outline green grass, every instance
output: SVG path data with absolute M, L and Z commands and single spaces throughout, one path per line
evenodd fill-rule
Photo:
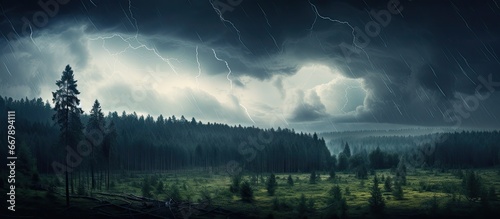
M 187 171 L 171 173 L 167 172 L 154 174 L 164 184 L 165 192 L 158 195 L 153 187 L 152 191 L 154 199 L 163 200 L 168 200 L 168 194 L 172 185 L 177 186 L 183 199 L 195 202 L 202 198 L 202 190 L 207 190 L 213 198 L 213 204 L 234 211 L 241 212 L 247 215 L 262 218 L 271 213 L 277 218 L 297 218 L 296 206 L 302 193 L 308 199 L 314 199 L 316 211 L 308 214 L 309 218 L 320 218 L 325 211 L 321 210 L 327 206 L 328 192 L 332 186 L 339 185 L 348 205 L 348 213 L 351 218 L 359 218 L 369 215 L 368 202 L 373 179 L 371 175 L 364 182 L 364 186 L 360 186 L 362 182 L 350 173 L 337 173 L 337 180 L 329 181 L 327 172 L 321 173 L 321 180 L 314 184 L 309 184 L 309 173 L 293 174 L 294 186 L 288 186 L 287 181 L 288 174 L 276 174 L 278 185 L 275 196 L 268 196 L 264 183 L 259 182 L 252 185 L 255 199 L 253 203 L 246 203 L 241 201 L 239 195 L 230 193 L 229 188 L 231 181 L 230 176 L 214 175 L 209 175 L 205 172 Z M 407 185 L 403 186 L 404 194 L 404 200 L 395 200 L 391 192 L 384 192 L 383 181 L 380 185 L 386 204 L 386 215 L 424 215 L 430 211 L 431 207 L 430 201 L 436 196 L 438 203 L 438 214 L 465 215 L 473 215 L 481 210 L 480 204 L 467 201 L 460 191 L 461 187 L 461 180 L 449 172 L 442 173 L 435 170 L 419 170 L 409 171 L 407 178 Z M 20 212 L 41 211 L 45 209 L 54 209 L 64 213 L 64 197 L 58 196 L 49 200 L 44 191 L 19 190 L 18 196 L 27 198 L 19 200 L 18 207 Z M 134 173 L 125 175 L 119 174 L 111 176 L 114 186 L 109 193 L 142 195 L 141 190 L 144 177 L 151 177 L 153 174 L 147 174 Z M 497 170 L 491 169 L 479 170 L 484 185 L 488 187 L 494 186 L 496 191 L 500 191 L 500 176 Z M 88 210 L 94 203 L 88 200 L 73 199 L 74 206 L 78 206 L 76 212 Z M 273 210 L 273 202 L 275 197 L 287 204 L 289 208 Z M 388 170 L 376 171 L 378 176 L 395 176 Z M 490 203 L 492 209 L 497 210 L 500 202 L 496 201 Z M 244 175 L 242 180 L 251 181 L 251 175 Z M 50 176 L 41 176 L 44 182 L 50 181 Z M 350 195 L 345 194 L 345 187 L 349 187 Z M 457 201 L 452 203 L 453 192 Z M 63 186 L 57 188 L 62 194 Z M 265 179 L 269 174 L 264 174 Z

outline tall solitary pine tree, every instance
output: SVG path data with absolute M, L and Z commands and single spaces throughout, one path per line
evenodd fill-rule
M 80 116 L 83 112 L 79 105 L 80 101 L 77 96 L 81 93 L 77 89 L 77 80 L 74 79 L 73 71 L 69 65 L 67 65 L 62 73 L 61 79 L 56 81 L 58 88 L 55 92 L 52 92 L 53 98 L 52 100 L 55 105 L 53 109 L 57 112 L 53 115 L 52 119 L 58 123 L 60 127 L 61 140 L 66 148 L 75 148 L 82 135 L 83 126 L 80 119 Z M 69 169 L 68 164 L 68 159 L 65 159 L 65 180 L 66 202 L 68 207 L 70 203 L 69 196 L 69 189 L 68 182 L 69 184 L 68 173 Z

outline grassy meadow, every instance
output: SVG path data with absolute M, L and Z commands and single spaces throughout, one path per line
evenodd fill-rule
M 216 174 L 206 171 L 178 171 L 174 172 L 153 173 L 149 174 L 127 173 L 116 174 L 112 176 L 111 187 L 109 191 L 103 191 L 107 194 L 118 194 L 140 196 L 148 196 L 152 199 L 164 201 L 168 201 L 172 195 L 172 191 L 177 190 L 176 196 L 185 202 L 198 203 L 202 202 L 209 206 L 217 206 L 244 215 L 249 218 L 296 218 L 300 215 L 297 209 L 300 197 L 303 193 L 307 201 L 308 211 L 300 217 L 317 218 L 327 218 L 329 191 L 335 185 L 339 186 L 348 206 L 347 214 L 349 218 L 371 218 L 368 201 L 373 183 L 374 174 L 363 180 L 356 178 L 354 174 L 337 172 L 335 178 L 331 180 L 327 173 L 318 172 L 320 176 L 314 185 L 310 183 L 310 173 L 296 174 L 290 174 L 294 182 L 293 187 L 287 183 L 288 174 L 276 174 L 277 188 L 273 196 L 268 195 L 266 185 L 268 174 L 257 175 L 249 174 L 243 175 L 242 181 L 248 181 L 253 189 L 254 201 L 250 203 L 242 201 L 239 193 L 231 193 L 229 189 L 232 181 L 230 176 Z M 467 200 L 462 191 L 462 181 L 456 170 L 415 169 L 408 172 L 406 185 L 402 186 L 403 190 L 403 200 L 396 200 L 392 193 L 385 190 L 383 179 L 379 185 L 386 205 L 384 217 L 405 218 L 418 218 L 432 216 L 446 216 L 462 217 L 479 216 L 497 211 L 500 204 L 496 197 L 487 202 Z M 57 184 L 54 192 L 27 190 L 19 190 L 18 213 L 38 211 L 38 215 L 70 211 L 76 215 L 80 213 L 91 214 L 89 210 L 103 202 L 119 203 L 127 201 L 119 197 L 112 198 L 102 196 L 100 192 L 90 192 L 85 188 L 80 188 L 72 199 L 72 209 L 65 208 L 63 195 L 64 191 L 64 184 Z M 500 191 L 500 171 L 493 169 L 475 170 L 480 176 L 483 187 Z M 376 171 L 377 178 L 395 177 L 390 170 Z M 49 175 L 41 176 L 43 184 L 54 184 L 55 178 Z M 145 194 L 144 188 L 145 178 L 151 185 Z M 190 214 L 191 218 L 204 218 L 204 215 Z M 163 188 L 159 188 L 160 181 Z M 97 217 L 98 213 L 92 213 Z

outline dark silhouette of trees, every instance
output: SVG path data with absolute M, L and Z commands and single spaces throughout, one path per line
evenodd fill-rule
M 288 175 L 287 182 L 287 183 L 289 186 L 293 186 L 294 184 L 294 183 L 293 179 L 291 175 Z
M 404 198 L 404 194 L 401 182 L 398 182 L 400 181 L 396 179 L 394 182 L 394 188 L 392 189 L 392 193 L 393 195 L 396 200 L 402 200 Z
M 103 156 L 102 156 L 101 152 L 104 152 L 103 147 L 104 140 L 105 136 L 105 120 L 101 108 L 99 101 L 96 99 L 90 111 L 90 117 L 87 124 L 86 129 L 87 135 L 92 137 L 96 140 L 91 142 L 93 148 L 91 152 L 90 166 L 91 176 L 91 188 L 96 190 L 96 169 L 99 162 Z
M 315 171 L 312 171 L 309 178 L 309 183 L 312 184 L 316 184 L 317 182 L 317 176 Z
M 299 202 L 297 206 L 297 210 L 300 218 L 304 217 L 305 215 L 309 210 L 307 204 L 307 200 L 304 194 L 302 193 L 299 199 Z
M 359 179 L 367 179 L 368 177 L 368 170 L 366 164 L 363 163 L 359 165 L 356 169 L 356 177 Z
M 404 159 L 402 158 L 401 158 L 396 170 L 396 180 L 403 185 L 406 185 L 406 180 L 407 170 Z
M 351 156 L 351 151 L 348 143 L 346 141 L 343 152 L 349 159 Z
M 477 201 L 481 196 L 482 189 L 482 184 L 480 176 L 475 172 L 473 171 L 467 171 L 467 172 L 462 182 L 464 194 L 469 201 Z
M 325 215 L 329 218 L 334 218 L 336 217 L 341 218 L 345 218 L 347 217 L 347 213 L 348 207 L 346 201 L 346 199 L 342 197 L 341 188 L 337 185 L 331 188 L 328 193 L 327 208 L 327 215 Z
M 69 65 L 67 65 L 62 73 L 61 79 L 56 81 L 58 88 L 55 92 L 52 92 L 53 98 L 52 100 L 55 105 L 54 109 L 56 112 L 52 118 L 60 125 L 60 134 L 63 139 L 64 145 L 66 147 L 71 147 L 75 150 L 76 145 L 81 138 L 83 126 L 80 120 L 80 116 L 84 111 L 79 107 L 80 101 L 77 96 L 80 93 L 77 89 L 77 80 L 74 79 L 73 71 Z M 70 203 L 69 198 L 68 159 L 65 159 L 66 170 L 64 170 L 65 174 L 66 203 L 68 207 Z
M 385 169 L 389 168 L 396 167 L 399 161 L 398 154 L 390 154 L 381 150 L 378 146 L 374 151 L 370 152 L 369 157 L 370 164 L 373 169 Z
M 106 179 L 106 187 L 109 191 L 110 185 L 110 181 L 111 151 L 112 145 L 116 142 L 117 136 L 116 130 L 115 126 L 114 121 L 111 121 L 108 126 L 106 131 L 102 148 L 102 152 L 104 157 L 106 161 L 106 170 L 107 174 Z
M 384 185 L 384 190 L 387 192 L 392 192 L 392 180 L 390 176 L 389 176 L 385 178 Z
M 329 179 L 330 181 L 334 181 L 335 180 L 336 174 L 334 170 L 332 168 L 329 172 Z
M 230 189 L 229 187 L 230 192 L 234 193 L 238 193 L 239 191 L 242 178 L 242 176 L 238 174 L 239 175 L 234 175 L 231 180 L 232 184 L 231 182 Z
M 348 158 L 346 154 L 342 152 L 342 153 L 339 154 L 338 159 L 338 164 L 337 166 L 340 171 L 344 171 L 348 169 L 349 163 Z
M 385 202 L 381 191 L 379 187 L 379 180 L 375 174 L 372 187 L 370 192 L 371 196 L 368 201 L 369 203 L 370 211 L 375 214 L 381 214 L 384 212 L 385 206 Z
M 268 194 L 268 195 L 273 196 L 275 193 L 276 189 L 278 185 L 274 174 L 271 174 L 268 179 L 266 187 Z
M 253 190 L 251 187 L 249 182 L 245 181 L 242 184 L 241 182 L 240 194 L 242 201 L 247 202 L 253 202 L 254 199 Z

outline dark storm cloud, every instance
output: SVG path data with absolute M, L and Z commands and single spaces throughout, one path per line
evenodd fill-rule
M 182 0 L 174 1 L 129 1 L 92 1 L 73 1 L 60 6 L 57 15 L 49 18 L 47 24 L 35 30 L 62 31 L 67 23 L 88 23 L 86 33 L 114 33 L 139 34 L 150 39 L 160 51 L 176 50 L 183 47 L 200 45 L 200 58 L 212 61 L 203 63 L 207 74 L 228 74 L 225 64 L 216 60 L 211 52 L 215 50 L 219 57 L 230 63 L 236 85 L 245 86 L 237 78 L 244 75 L 266 81 L 275 75 L 293 75 L 303 64 L 318 63 L 341 69 L 345 77 L 364 79 L 365 86 L 370 94 L 365 102 L 365 110 L 359 113 L 353 121 L 386 122 L 413 124 L 443 124 L 443 114 L 457 98 L 456 93 L 473 94 L 480 81 L 479 77 L 487 78 L 492 73 L 495 82 L 499 80 L 500 58 L 500 29 L 497 23 L 500 18 L 500 9 L 495 1 L 400 1 L 401 14 L 390 14 L 391 21 L 380 27 L 380 33 L 367 37 L 368 41 L 362 50 L 353 46 L 352 27 L 358 28 L 367 36 L 365 26 L 378 20 L 370 12 L 378 13 L 388 9 L 387 1 L 311 1 L 322 16 L 349 22 L 351 26 L 319 18 L 308 1 L 259 1 L 243 0 L 230 11 L 226 11 L 221 15 L 228 21 L 223 23 L 209 1 Z M 22 0 L 2 3 L 5 19 L 0 22 L 1 31 L 7 39 L 13 28 L 23 36 L 23 16 L 32 21 L 33 15 L 42 9 L 35 1 Z M 325 116 L 322 107 L 302 102 L 297 104 L 291 119 L 298 121 L 314 120 Z M 494 114 L 489 121 L 498 123 L 498 110 L 489 110 Z M 498 108 L 496 103 L 482 102 L 489 107 Z M 73 44 L 77 51 L 84 51 L 77 44 Z M 346 60 L 346 48 L 351 53 Z M 85 58 L 81 58 L 81 65 L 85 65 Z M 3 52 L 7 54 L 10 49 L 5 47 Z M 1 45 L 8 45 L 4 38 Z M 274 84 L 280 89 L 280 81 Z M 213 1 L 229 4 L 223 0 Z M 219 10 L 221 4 L 214 3 Z M 184 43 L 175 44 L 176 40 Z M 23 79 L 29 80 L 25 74 Z
M 2 63 L 1 79 L 0 83 L 1 85 L 0 92 L 5 95 L 17 98 L 26 97 L 39 97 L 41 90 L 41 86 L 50 84 L 53 85 L 55 79 L 60 77 L 60 73 L 64 70 L 65 64 L 60 63 L 72 63 L 72 67 L 79 70 L 87 67 L 89 55 L 88 49 L 83 45 L 83 36 L 79 35 L 75 28 L 65 28 L 59 30 L 57 34 L 47 33 L 36 40 L 45 39 L 44 43 L 37 42 L 28 37 L 13 40 L 8 43 L 2 44 L 4 47 L 0 59 Z M 48 47 L 61 52 L 56 56 L 52 51 L 45 49 L 41 49 L 42 43 L 44 47 Z

